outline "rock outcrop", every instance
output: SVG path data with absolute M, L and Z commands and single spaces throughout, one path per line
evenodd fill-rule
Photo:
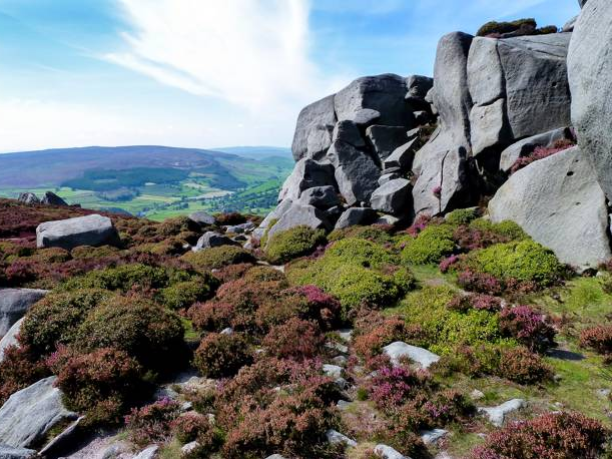
M 45 222 L 38 226 L 37 231 L 37 245 L 39 248 L 58 247 L 69 250 L 79 246 L 119 245 L 119 235 L 110 218 L 95 214 L 89 216 L 73 218 L 64 220 Z
M 48 292 L 44 290 L 28 289 L 0 289 L 0 337 L 5 335 L 14 324 L 23 317 L 31 306 L 44 297 Z

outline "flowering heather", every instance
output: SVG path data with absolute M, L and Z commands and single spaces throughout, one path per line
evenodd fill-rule
M 397 367 L 384 367 L 377 371 L 369 383 L 368 389 L 370 397 L 379 407 L 388 409 L 400 405 L 404 402 L 415 397 L 420 391 L 428 387 L 431 383 L 429 374 L 425 372 L 415 371 L 406 367 L 399 366 Z
M 134 407 L 129 415 L 125 416 L 125 423 L 129 432 L 130 440 L 135 444 L 141 447 L 145 447 L 153 443 L 163 442 L 170 438 L 172 423 L 180 414 L 180 404 L 168 398 L 165 398 L 150 405 L 145 406 L 139 409 Z
M 554 345 L 554 338 L 556 333 L 553 327 L 546 321 L 545 316 L 535 310 L 529 306 L 518 306 L 511 308 L 505 308 L 500 315 L 500 330 L 505 334 L 515 338 L 521 343 L 533 351 L 544 351 L 548 348 Z
M 450 271 L 453 267 L 457 265 L 460 260 L 460 256 L 456 255 L 452 255 L 446 258 L 445 258 L 440 262 L 439 267 L 439 268 L 442 273 L 446 273 Z
M 576 144 L 573 141 L 564 139 L 565 140 L 560 140 L 554 143 L 553 147 L 536 147 L 533 153 L 528 156 L 522 157 L 516 160 L 511 169 L 512 174 L 534 162 L 548 157 L 571 148 Z

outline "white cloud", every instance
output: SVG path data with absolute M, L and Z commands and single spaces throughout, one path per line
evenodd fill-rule
M 309 57 L 309 0 L 225 0 L 212 2 L 199 0 L 117 0 L 122 7 L 128 22 L 134 30 L 123 34 L 128 49 L 105 55 L 107 60 L 148 76 L 164 84 L 176 87 L 199 96 L 213 96 L 261 114 L 271 111 L 293 113 L 316 97 L 322 97 L 336 88 L 336 77 L 323 74 Z

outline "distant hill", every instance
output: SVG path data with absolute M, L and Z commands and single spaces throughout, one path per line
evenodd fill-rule
M 24 191 L 42 192 L 51 189 L 69 202 L 96 209 L 119 208 L 131 213 L 159 219 L 202 209 L 247 211 L 263 213 L 275 204 L 278 189 L 291 170 L 293 162 L 287 149 L 268 147 L 237 147 L 218 151 L 190 148 L 178 148 L 162 146 L 124 146 L 118 147 L 86 147 L 10 153 L 0 155 L 0 196 L 13 197 Z

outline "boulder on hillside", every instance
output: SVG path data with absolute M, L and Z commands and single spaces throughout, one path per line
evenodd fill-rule
M 373 125 L 366 130 L 366 136 L 380 163 L 384 162 L 397 148 L 405 144 L 407 140 L 407 135 L 405 127 Z
M 297 162 L 292 173 L 285 181 L 279 195 L 279 202 L 288 199 L 293 201 L 297 201 L 304 190 L 315 187 L 335 184 L 334 173 L 332 165 L 324 161 L 318 161 L 308 158 L 303 158 Z
M 200 225 L 205 226 L 211 226 L 216 224 L 216 218 L 206 212 L 202 211 L 196 211 L 198 212 L 191 213 L 188 218 L 192 221 Z
M 253 237 L 258 240 L 262 238 L 267 230 L 269 228 L 274 224 L 293 206 L 294 202 L 290 199 L 285 199 L 271 212 L 266 216 L 260 225 L 253 233 Z
M 0 337 L 6 334 L 13 325 L 25 315 L 29 308 L 41 299 L 48 293 L 46 290 L 26 289 L 0 289 Z
M 65 220 L 45 222 L 39 225 L 36 230 L 37 236 L 37 248 L 59 247 L 68 250 L 80 246 L 85 246 L 118 245 L 120 241 L 118 233 L 113 224 L 110 218 L 95 214 L 87 216 L 74 218 Z
M 47 191 L 44 195 L 40 202 L 44 205 L 59 206 L 68 206 L 67 202 L 53 192 Z
M 299 202 L 304 205 L 310 205 L 322 209 L 328 209 L 340 205 L 340 200 L 336 190 L 333 186 L 329 186 L 313 187 L 302 192 Z
M 0 340 L 0 364 L 4 359 L 4 355 L 7 348 L 18 344 L 17 337 L 24 319 L 22 318 L 16 322 Z
M 597 181 L 593 179 L 593 168 L 577 146 L 533 163 L 515 173 L 497 193 L 489 205 L 489 210 L 492 221 L 512 220 L 518 224 L 536 241 L 553 250 L 561 262 L 578 267 L 595 267 L 612 257 L 608 224 L 608 210 L 605 196 Z
M 40 204 L 40 200 L 34 193 L 28 192 L 24 192 L 26 193 L 21 193 L 18 198 L 18 202 L 28 205 Z
M 312 104 L 304 108 L 299 115 L 292 145 L 292 150 L 295 161 L 298 161 L 304 158 L 310 158 L 319 159 L 324 156 L 332 141 L 332 131 L 337 121 L 334 106 L 334 96 L 331 95 Z
M 300 226 L 307 226 L 314 229 L 318 229 L 322 228 L 328 230 L 332 229 L 332 225 L 328 220 L 326 214 L 322 211 L 313 206 L 307 205 L 303 205 L 300 203 L 293 203 L 285 213 L 280 218 L 276 224 L 269 229 L 268 234 L 268 241 L 276 234 Z
M 410 214 L 412 209 L 411 202 L 411 194 L 412 186 L 408 180 L 400 178 L 401 179 L 390 180 L 375 190 L 371 198 L 371 204 L 373 209 L 379 211 L 389 214 L 396 215 L 403 215 Z
M 231 245 L 238 246 L 239 244 L 226 236 L 213 231 L 208 231 L 202 236 L 198 240 L 196 246 L 192 250 L 196 252 L 210 248 L 218 247 L 227 245 Z
M 334 100 L 335 111 L 339 121 L 346 120 L 354 120 L 357 113 L 364 109 L 371 109 L 380 112 L 380 118 L 376 121 L 378 125 L 413 127 L 414 120 L 410 105 L 405 99 L 408 90 L 405 79 L 397 75 L 391 74 L 359 78 L 335 95 Z
M 353 226 L 362 225 L 366 225 L 372 223 L 376 219 L 377 215 L 375 211 L 370 208 L 364 208 L 356 207 L 354 208 L 350 208 L 344 211 L 338 220 L 335 226 L 335 229 L 342 229 L 347 228 Z
M 60 390 L 54 387 L 55 377 L 50 377 L 40 381 L 29 387 L 13 394 L 0 409 L 0 444 L 6 445 L 16 448 L 27 448 L 38 444 L 53 427 L 67 420 L 76 419 L 76 414 L 65 409 L 62 403 Z
M 593 165 L 596 176 L 608 198 L 612 200 L 612 106 L 609 102 L 612 89 L 612 3 L 606 0 L 589 0 L 583 8 L 574 30 L 568 57 L 568 71 L 572 97 L 572 121 L 577 132 L 578 142 L 583 153 Z

